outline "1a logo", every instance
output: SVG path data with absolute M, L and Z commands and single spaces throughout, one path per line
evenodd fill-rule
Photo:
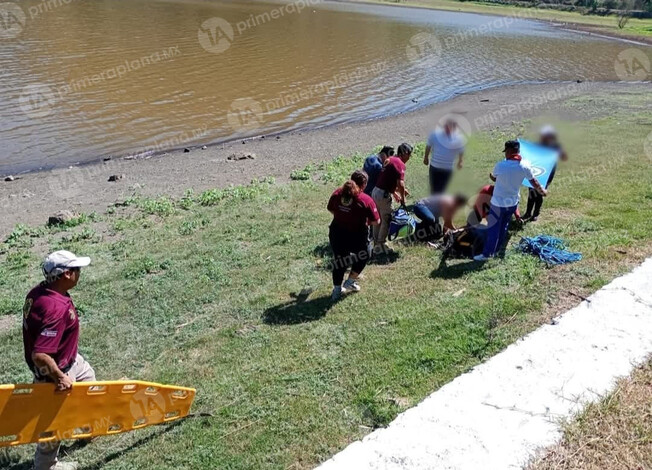
M 53 106 L 56 104 L 56 96 L 49 86 L 41 84 L 35 84 L 24 87 L 18 101 L 21 109 L 25 114 L 32 118 L 41 118 L 50 114 Z
M 641 81 L 646 80 L 651 71 L 651 64 L 650 59 L 646 53 L 643 50 L 635 48 L 629 48 L 619 53 L 615 61 L 614 66 L 615 72 L 619 79 L 629 81 Z
M 72 169 L 68 169 L 54 170 L 49 178 L 47 178 L 47 184 L 51 192 L 52 196 L 62 200 L 70 199 L 79 196 L 82 192 L 82 185 L 84 181 L 84 178 L 80 168 L 76 168 Z
M 438 143 L 444 147 L 453 150 L 463 151 L 465 145 L 472 133 L 472 125 L 466 117 L 460 114 L 454 113 L 448 113 L 441 117 L 438 121 L 437 127 L 443 128 L 448 123 L 454 123 L 455 125 L 454 131 L 459 138 L 450 140 L 446 139 L 442 139 L 442 141 Z
M 258 127 L 263 121 L 263 110 L 261 104 L 256 100 L 249 98 L 241 98 L 243 99 L 238 99 L 233 102 L 227 115 L 227 120 L 234 130 L 250 130 Z
M 134 419 L 138 420 L 146 417 L 148 422 L 156 422 L 160 421 L 165 417 L 166 401 L 163 395 L 157 390 L 149 387 L 135 393 L 130 402 L 130 411 Z
M 432 65 L 438 61 L 441 55 L 442 50 L 442 46 L 437 37 L 433 34 L 425 32 L 421 32 L 411 37 L 407 46 L 406 47 L 406 54 L 409 61 L 414 63 L 417 65 Z
M 232 25 L 227 21 L 221 18 L 213 17 L 203 22 L 198 31 L 198 39 L 200 44 L 207 52 L 214 53 L 221 53 L 225 51 L 229 48 L 234 37 L 234 31 Z
M 26 22 L 26 15 L 22 8 L 17 3 L 10 3 L 0 3 L 0 39 L 9 39 L 17 37 L 22 31 Z

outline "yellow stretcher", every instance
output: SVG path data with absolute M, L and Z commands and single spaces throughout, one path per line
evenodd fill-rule
M 0 447 L 68 439 L 81 439 L 104 435 L 116 434 L 156 424 L 170 422 L 187 416 L 195 396 L 195 389 L 137 381 L 98 381 L 74 383 L 71 390 L 64 392 L 57 392 L 54 384 L 32 384 L 0 385 Z

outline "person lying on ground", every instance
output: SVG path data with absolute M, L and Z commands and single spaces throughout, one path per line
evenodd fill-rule
M 462 194 L 458 194 L 454 196 L 450 195 L 432 195 L 418 201 L 413 208 L 413 212 L 421 221 L 416 228 L 416 232 L 417 236 L 420 241 L 427 241 L 439 238 L 443 234 L 450 230 L 456 230 L 453 222 L 456 212 L 467 204 L 468 198 Z M 443 230 L 440 221 L 440 216 L 443 220 Z
M 374 200 L 364 193 L 368 178 L 364 171 L 358 170 L 352 174 L 351 179 L 342 186 L 334 191 L 329 200 L 327 208 L 334 216 L 329 228 L 329 240 L 333 252 L 332 273 L 333 287 L 331 298 L 334 302 L 339 300 L 343 293 L 360 291 L 358 280 L 371 255 L 368 242 L 368 225 L 375 226 L 380 222 L 380 217 Z M 350 266 L 351 270 L 348 278 L 342 285 L 346 271 Z
M 473 257 L 477 261 L 484 261 L 495 255 L 502 248 L 506 241 L 509 222 L 517 209 L 520 196 L 520 187 L 523 180 L 527 179 L 542 196 L 546 196 L 547 192 L 534 177 L 530 164 L 519 155 L 520 144 L 517 140 L 506 141 L 504 147 L 505 159 L 497 163 L 489 177 L 496 183 L 490 203 L 490 209 L 487 220 L 488 220 L 487 236 L 484 247 L 483 253 Z
M 392 215 L 392 196 L 394 196 L 401 205 L 405 204 L 406 193 L 405 180 L 405 172 L 406 168 L 405 164 L 409 159 L 411 155 L 411 147 L 409 152 L 404 152 L 398 156 L 388 158 L 378 179 L 377 184 L 372 193 L 372 197 L 376 204 L 380 217 L 380 224 L 373 227 L 373 233 L 374 251 L 378 253 L 383 252 L 387 253 L 391 251 L 386 244 L 387 237 Z
M 466 143 L 463 135 L 459 130 L 457 122 L 449 118 L 442 127 L 438 127 L 428 138 L 423 161 L 424 165 L 429 165 L 429 174 L 430 190 L 431 194 L 441 194 L 445 192 L 453 172 L 455 160 L 458 160 L 457 167 L 460 171 L 463 167 L 463 157 Z
M 553 126 L 547 125 L 541 128 L 539 144 L 545 147 L 558 151 L 561 161 L 568 161 L 568 156 L 558 141 L 557 133 Z M 529 187 L 527 205 L 524 219 L 533 222 L 537 222 L 543 203 L 543 197 L 535 190 Z M 546 189 L 550 186 L 556 173 L 557 165 L 555 165 L 552 170 L 546 185 Z
M 363 165 L 363 171 L 368 175 L 368 182 L 364 192 L 370 196 L 376 184 L 378 178 L 387 159 L 394 155 L 394 149 L 389 146 L 383 146 L 380 152 L 376 155 L 371 155 L 366 158 Z
M 494 190 L 494 185 L 484 185 L 476 197 L 473 209 L 469 214 L 467 218 L 467 225 L 474 226 L 479 224 L 488 216 L 490 209 L 490 203 Z M 517 222 L 523 223 L 518 207 L 517 207 L 514 214 Z
M 95 371 L 78 352 L 78 343 L 80 331 L 78 313 L 68 292 L 78 284 L 81 268 L 89 265 L 91 260 L 87 257 L 79 257 L 68 251 L 62 250 L 50 254 L 45 260 L 42 267 L 45 281 L 35 287 L 27 294 L 23 310 L 23 338 L 25 359 L 34 377 L 34 383 L 50 382 L 55 384 L 57 389 L 61 391 L 69 390 L 75 381 L 95 381 Z M 78 468 L 76 462 L 58 462 L 58 456 L 61 441 L 38 443 L 34 458 L 34 470 L 70 470 Z

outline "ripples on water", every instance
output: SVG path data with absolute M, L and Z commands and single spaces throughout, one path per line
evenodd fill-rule
M 600 40 L 556 30 L 541 23 L 470 14 L 375 6 L 323 3 L 264 22 L 239 33 L 237 28 L 253 16 L 280 10 L 281 4 L 257 2 L 124 0 L 76 0 L 30 18 L 29 12 L 45 2 L 30 0 L 20 3 L 28 17 L 24 28 L 16 39 L 0 39 L 0 136 L 4 150 L 0 165 L 0 173 L 71 164 L 113 154 L 118 155 L 266 133 L 366 119 L 410 110 L 472 89 L 524 81 L 614 80 L 614 57 L 627 46 L 613 41 Z M 198 30 L 204 21 L 215 16 L 227 20 L 235 29 L 233 41 L 223 53 L 209 53 L 199 44 Z M 442 46 L 439 56 L 414 56 L 415 34 L 433 34 Z M 49 99 L 50 107 L 30 107 L 30 90 Z

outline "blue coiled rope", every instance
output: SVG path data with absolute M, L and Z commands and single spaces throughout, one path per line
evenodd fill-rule
M 523 237 L 518 245 L 518 249 L 524 253 L 535 255 L 541 260 L 549 265 L 560 265 L 578 261 L 582 259 L 581 253 L 567 251 L 565 243 L 562 239 L 546 235 L 539 235 L 535 237 Z

